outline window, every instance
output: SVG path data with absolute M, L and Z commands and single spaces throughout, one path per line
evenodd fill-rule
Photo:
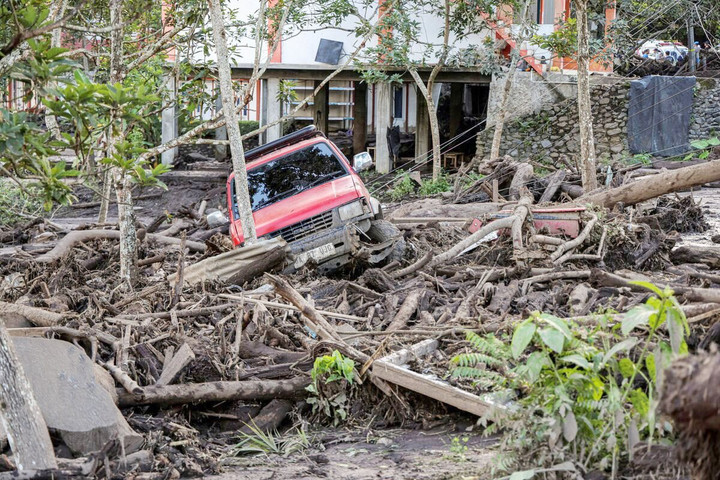
M 395 86 L 394 89 L 394 100 L 393 117 L 396 119 L 400 119 L 404 118 L 403 97 L 404 90 L 402 86 Z
M 269 205 L 348 174 L 344 166 L 326 143 L 321 142 L 293 152 L 271 161 L 249 169 L 247 173 L 249 192 L 251 199 L 252 210 L 256 211 Z M 236 202 L 233 202 L 233 213 L 235 218 L 239 218 Z M 234 181 L 232 187 L 232 194 L 235 199 Z

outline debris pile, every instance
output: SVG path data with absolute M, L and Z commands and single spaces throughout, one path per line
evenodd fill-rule
M 579 197 L 572 171 L 559 170 L 542 180 L 535 179 L 531 165 L 505 162 L 492 166 L 489 174 L 445 198 L 425 199 L 398 206 L 387 217 L 402 231 L 406 246 L 403 258 L 388 258 L 383 267 L 369 267 L 359 262 L 324 277 L 307 265 L 292 275 L 277 275 L 282 256 L 270 261 L 268 255 L 286 248 L 282 240 L 260 247 L 263 268 L 251 268 L 252 261 L 242 261 L 243 249 L 224 252 L 223 227 L 209 228 L 204 218 L 204 201 L 179 209 L 170 225 L 160 216 L 139 234 L 143 240 L 138 281 L 132 292 L 123 289 L 118 280 L 117 230 L 97 224 L 68 231 L 49 220 L 35 219 L 17 229 L 0 234 L 4 247 L 0 253 L 0 313 L 31 383 L 55 443 L 60 469 L 69 475 L 112 478 L 170 478 L 216 472 L 236 451 L 242 432 L 277 429 L 294 410 L 307 419 L 314 414 L 305 399 L 312 381 L 309 373 L 316 358 L 337 350 L 352 361 L 363 383 L 347 397 L 347 408 L 358 418 L 369 418 L 374 428 L 422 421 L 427 412 L 445 412 L 451 407 L 492 419 L 502 415 L 504 404 L 487 388 L 468 382 L 446 380 L 449 359 L 466 348 L 465 332 L 511 334 L 515 324 L 537 310 L 591 324 L 597 311 L 624 312 L 647 299 L 647 293 L 631 282 L 639 279 L 672 286 L 692 325 L 719 316 L 720 250 L 676 246 L 681 233 L 707 229 L 702 212 L 691 196 L 665 196 L 634 208 L 608 210 L 582 202 L 549 204 Z M 63 378 L 77 387 L 75 395 L 64 394 Z M 13 470 L 12 458 L 4 457 L 0 469 Z M 616 187 L 622 188 L 642 180 L 626 178 Z M 224 255 L 236 266 L 222 272 Z M 323 392 L 326 397 L 338 398 L 338 392 Z M 219 262 L 208 269 L 206 261 Z

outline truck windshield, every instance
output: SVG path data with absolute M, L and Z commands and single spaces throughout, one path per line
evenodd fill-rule
M 286 155 L 248 170 L 248 183 L 252 209 L 255 211 L 306 190 L 349 174 L 344 166 L 326 143 L 318 143 Z M 237 207 L 235 200 L 235 186 L 233 181 L 232 185 L 233 203 L 233 213 L 238 219 Z

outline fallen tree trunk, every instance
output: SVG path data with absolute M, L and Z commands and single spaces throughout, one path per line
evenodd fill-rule
M 61 314 L 38 308 L 22 305 L 12 303 L 0 302 L 0 317 L 4 314 L 13 314 L 21 316 L 33 324 L 40 327 L 49 327 L 57 325 L 57 324 L 66 317 Z
M 58 242 L 53 249 L 35 259 L 39 263 L 51 263 L 59 260 L 70 252 L 76 244 L 92 240 L 101 239 L 105 239 L 120 240 L 120 232 L 116 230 L 77 230 L 69 233 Z M 146 237 L 159 243 L 175 245 L 179 245 L 182 240 L 155 234 L 147 234 Z M 206 247 L 203 243 L 188 241 L 185 242 L 186 247 L 193 251 L 205 252 Z
M 239 430 L 243 433 L 252 434 L 254 428 L 264 432 L 271 432 L 277 429 L 291 411 L 294 405 L 293 401 L 286 399 L 274 399 L 263 407 L 259 414 L 252 418 L 252 424 L 247 424 Z
M 299 376 L 289 380 L 237 381 L 223 381 L 202 383 L 144 387 L 143 393 L 138 395 L 132 394 L 123 389 L 117 389 L 119 407 L 154 404 L 167 404 L 165 405 L 244 400 L 270 400 L 278 398 L 295 398 L 305 394 L 305 389 L 310 383 L 310 378 L 305 376 Z
M 682 296 L 684 299 L 698 302 L 713 303 L 720 303 L 720 289 L 677 286 L 669 285 L 676 294 Z M 628 287 L 634 291 L 643 292 L 649 292 L 646 288 L 631 283 L 632 279 L 628 279 L 599 269 L 592 269 L 590 278 L 599 285 L 615 287 Z
M 386 331 L 390 331 L 403 329 L 407 324 L 407 323 L 417 309 L 424 290 L 422 289 L 416 289 L 409 292 L 397 313 L 386 329 Z
M 642 178 L 635 181 L 616 188 L 580 197 L 577 202 L 584 203 L 591 203 L 608 208 L 612 208 L 617 204 L 631 205 L 657 197 L 661 195 L 720 180 L 720 160 L 699 164 Z
M 674 264 L 693 263 L 702 263 L 716 269 L 720 267 L 720 247 L 706 246 L 682 246 L 675 249 L 670 253 L 670 257 Z

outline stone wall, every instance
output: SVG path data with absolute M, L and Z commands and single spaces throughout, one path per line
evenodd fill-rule
M 506 121 L 500 153 L 521 159 L 544 160 L 555 160 L 563 155 L 574 161 L 579 151 L 579 132 L 576 99 L 572 97 L 561 102 L 548 105 L 537 113 L 522 116 Z M 617 160 L 627 153 L 627 114 L 629 82 L 616 80 L 610 85 L 592 85 L 591 90 L 596 148 L 597 158 Z M 477 135 L 477 155 L 483 156 L 489 154 L 495 129 L 491 127 Z
M 692 112 L 690 128 L 690 141 L 695 140 L 704 139 L 716 136 L 720 136 L 720 81 L 713 79 L 708 79 L 698 78 Z

